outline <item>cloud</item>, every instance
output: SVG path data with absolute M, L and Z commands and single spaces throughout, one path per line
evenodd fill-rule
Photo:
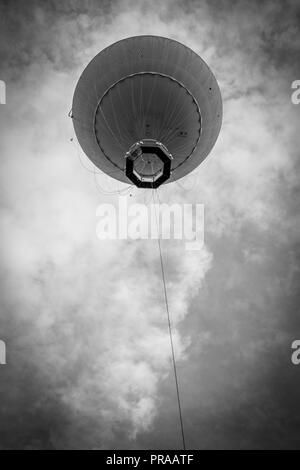
M 94 185 L 93 175 L 81 167 L 68 114 L 77 78 L 89 60 L 100 50 L 120 38 L 138 34 L 155 34 L 172 37 L 190 46 L 208 62 L 218 78 L 224 100 L 224 125 L 213 153 L 189 178 L 161 189 L 161 201 L 204 203 L 206 248 L 200 252 L 185 252 L 184 244 L 163 242 L 163 249 L 187 435 L 190 447 L 293 447 L 298 434 L 297 403 L 292 391 L 288 405 L 283 399 L 284 382 L 294 389 L 298 383 L 289 365 L 289 340 L 300 329 L 296 309 L 298 262 L 296 257 L 297 219 L 295 200 L 298 183 L 296 176 L 298 147 L 297 111 L 290 101 L 290 84 L 298 72 L 295 57 L 299 50 L 296 2 L 263 2 L 214 2 L 82 2 L 44 3 L 1 2 L 6 21 L 1 28 L 2 67 L 7 86 L 7 105 L 1 107 L 1 274 L 1 302 L 0 335 L 7 342 L 8 365 L 1 369 L 0 447 L 7 448 L 173 448 L 179 445 L 178 420 L 157 245 L 155 241 L 99 241 L 96 237 L 96 208 L 100 202 L 116 202 L 116 197 L 100 195 Z M 100 174 L 97 180 L 108 190 L 120 186 Z M 149 196 L 133 194 L 139 202 Z M 91 169 L 89 162 L 80 154 L 85 166 Z

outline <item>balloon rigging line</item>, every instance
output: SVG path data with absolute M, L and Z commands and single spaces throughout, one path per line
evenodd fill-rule
M 180 180 L 175 180 L 175 182 L 180 188 L 181 189 L 187 192 L 188 191 L 194 190 L 195 187 L 197 182 L 197 178 L 198 177 L 194 176 L 194 179 L 190 188 L 187 188 L 178 181 Z
M 78 159 L 81 165 L 86 171 L 90 173 L 95 174 L 95 169 L 93 166 L 93 170 L 86 167 L 82 161 L 81 157 L 80 156 L 80 150 L 77 143 L 75 143 L 77 152 L 76 151 Z M 99 170 L 98 174 L 102 173 Z
M 93 169 L 90 169 L 85 166 L 81 159 L 80 154 L 81 150 L 77 142 L 75 142 L 72 136 L 71 140 L 76 146 L 76 153 L 79 161 L 82 167 L 88 172 L 94 175 L 94 178 L 97 190 L 102 194 L 105 195 L 113 195 L 117 194 L 121 195 L 125 194 L 131 190 L 134 185 L 132 184 L 120 190 L 110 191 L 103 188 L 101 186 L 96 177 L 96 175 L 103 174 L 101 171 L 96 171 L 96 167 L 97 166 L 93 165 Z M 115 173 L 117 173 L 121 170 L 117 170 L 106 174 L 110 176 Z
M 125 105 L 120 91 L 120 87 L 117 87 L 117 90 L 121 104 L 121 108 L 126 111 L 125 112 L 125 113 L 127 116 L 126 122 L 130 122 L 130 117 L 128 113 L 127 108 L 128 106 Z M 128 131 L 126 126 L 124 127 L 123 125 L 123 131 L 126 135 L 127 141 L 129 138 L 129 142 L 132 139 Z
M 144 129 L 145 121 L 144 123 L 143 109 L 142 105 L 143 101 L 143 76 L 141 76 L 140 97 L 140 101 L 139 114 L 142 118 L 141 121 L 140 132 L 142 133 Z
M 182 125 L 187 119 L 188 117 L 194 113 L 194 110 L 190 112 L 184 115 L 184 116 L 179 122 L 175 120 L 175 121 L 170 123 L 170 128 L 164 136 L 164 142 L 166 146 L 168 142 L 171 141 L 176 134 L 180 129 Z M 174 128 L 175 124 L 177 126 Z M 178 117 L 177 115 L 176 120 Z
M 93 169 L 87 168 L 82 161 L 80 154 L 81 150 L 78 144 L 78 143 L 75 142 L 76 147 L 77 151 L 77 156 L 80 162 L 82 167 L 88 172 L 93 174 L 102 175 L 103 175 L 103 172 L 101 171 L 97 171 L 96 173 L 95 169 L 97 168 L 93 163 Z M 106 173 L 106 175 L 110 176 L 123 170 L 120 169 L 118 169 L 114 171 L 109 172 L 111 173 Z M 73 142 L 73 138 L 71 138 L 72 143 Z
M 161 271 L 163 284 L 165 304 L 167 316 L 168 326 L 170 341 L 172 356 L 174 375 L 176 388 L 176 392 L 178 405 L 179 417 L 183 448 L 186 451 L 185 437 L 183 423 L 181 404 L 180 397 L 177 370 L 175 356 L 172 330 L 170 318 L 169 307 L 166 285 L 163 259 L 159 231 L 159 227 L 156 209 L 155 214 L 157 230 L 157 237 L 159 252 Z M 155 191 L 158 201 L 158 209 L 160 206 L 160 200 L 159 195 L 157 189 Z M 154 193 L 153 193 L 153 201 L 155 206 Z
M 111 128 L 108 123 L 101 107 L 101 103 L 99 107 L 99 108 L 105 122 L 107 127 L 118 144 L 122 151 L 124 151 L 124 149 L 119 140 Z
M 94 171 L 94 181 L 97 189 L 101 194 L 106 195 L 115 195 L 117 194 L 122 195 L 127 193 L 125 192 L 129 192 L 130 189 L 134 186 L 133 184 L 128 186 L 125 188 L 118 190 L 120 189 L 113 191 L 109 191 L 102 188 L 98 181 L 96 177 L 96 173 Z
M 181 101 L 180 103 L 181 97 L 181 93 L 179 92 L 176 99 L 175 103 L 174 103 L 172 111 L 168 114 L 168 120 L 167 118 L 165 125 L 165 127 L 167 130 L 173 121 L 174 116 L 176 110 L 177 112 L 178 106 L 182 108 L 183 107 Z
M 149 109 L 153 94 L 155 87 L 156 89 L 157 79 L 157 75 L 155 75 L 151 89 L 151 91 L 149 95 L 147 106 L 146 105 L 146 110 L 145 114 L 147 117 Z
M 130 81 L 131 85 L 131 100 L 133 112 L 133 116 L 135 121 L 138 121 L 138 107 L 136 106 L 134 94 L 133 82 L 132 80 Z
M 162 124 L 160 127 L 160 132 L 158 136 L 158 140 L 160 141 L 160 138 L 162 134 L 163 129 L 165 129 L 165 125 L 166 119 L 167 119 L 169 115 L 167 112 L 169 106 L 171 95 L 173 92 L 172 87 L 169 87 L 168 96 L 164 111 L 163 120 Z
M 118 121 L 116 118 L 115 108 L 114 105 L 112 97 L 112 95 L 113 94 L 109 93 L 108 94 L 112 108 L 114 120 L 115 123 L 117 128 L 120 140 L 121 143 L 122 139 L 122 138 L 120 129 Z
M 172 117 L 170 125 L 170 127 L 175 125 L 176 123 L 179 128 L 185 121 L 186 121 L 189 116 L 195 113 L 195 109 L 190 110 L 187 114 L 186 112 L 182 104 L 181 103 L 181 108 L 174 116 L 174 112 L 172 113 Z

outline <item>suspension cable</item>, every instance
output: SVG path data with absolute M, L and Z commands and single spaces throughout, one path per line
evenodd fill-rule
M 158 221 L 157 218 L 156 208 L 155 210 L 155 214 L 157 229 L 157 236 L 159 252 L 162 278 L 163 283 L 165 304 L 167 316 L 170 341 L 172 356 L 174 374 L 178 406 L 180 426 L 181 430 L 183 449 L 186 450 L 185 437 L 183 423 L 181 404 L 180 397 L 177 370 L 175 356 L 172 330 L 170 318 L 169 307 L 167 293 L 165 277 L 165 273 L 162 253 Z M 160 201 L 157 189 L 155 191 L 158 201 L 158 207 L 160 207 Z M 153 200 L 155 205 L 154 192 L 153 194 Z

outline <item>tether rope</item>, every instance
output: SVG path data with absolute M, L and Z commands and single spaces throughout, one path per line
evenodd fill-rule
M 172 329 L 171 325 L 167 292 L 166 286 L 164 266 L 161 246 L 159 228 L 157 217 L 156 208 L 155 210 L 155 214 L 157 229 L 157 236 L 159 252 L 160 260 L 161 271 L 163 284 L 166 310 L 168 323 L 168 327 L 172 354 L 172 358 L 174 374 L 175 381 L 178 406 L 180 426 L 181 430 L 183 449 L 186 450 L 185 437 L 183 423 L 181 404 L 180 397 L 177 370 L 174 350 Z M 157 189 L 155 191 L 158 201 L 158 209 L 160 206 L 160 201 Z M 153 192 L 153 200 L 155 206 L 154 196 Z

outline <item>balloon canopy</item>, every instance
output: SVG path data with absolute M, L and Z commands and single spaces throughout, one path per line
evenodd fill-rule
M 155 188 L 164 183 L 172 182 L 186 175 L 196 168 L 209 154 L 219 134 L 222 120 L 222 102 L 220 90 L 216 79 L 207 65 L 194 51 L 174 40 L 156 36 L 138 36 L 121 40 L 111 45 L 95 56 L 82 73 L 75 90 L 72 107 L 72 115 L 76 136 L 84 152 L 97 167 L 115 179 L 141 187 Z

